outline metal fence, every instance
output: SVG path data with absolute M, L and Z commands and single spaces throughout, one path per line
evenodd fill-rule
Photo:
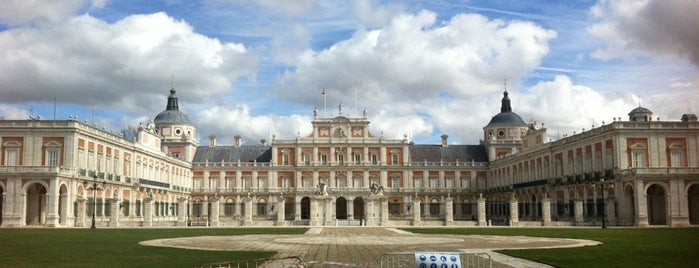
M 290 257 L 274 257 L 262 259 L 257 259 L 243 260 L 222 262 L 210 263 L 202 264 L 194 267 L 201 268 L 252 268 L 275 267 L 297 267 L 302 268 L 310 267 L 299 258 L 301 257 L 293 256 Z
M 415 253 L 386 253 L 381 255 L 379 263 L 380 267 L 397 268 L 410 268 L 415 267 Z M 458 252 L 461 263 L 461 267 L 466 268 L 491 268 L 493 264 L 491 257 L 486 253 L 470 253 Z

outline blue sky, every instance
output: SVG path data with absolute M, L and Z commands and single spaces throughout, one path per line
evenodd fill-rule
M 482 128 L 498 112 L 505 80 L 515 110 L 523 119 L 545 124 L 552 139 L 622 117 L 639 104 L 652 110 L 662 120 L 677 120 L 685 113 L 698 113 L 699 82 L 699 1 L 618 0 L 580 1 L 344 1 L 298 0 L 119 1 L 97 0 L 36 1 L 7 0 L 0 14 L 0 118 L 23 119 L 40 114 L 45 119 L 56 119 L 66 119 L 72 114 L 115 132 L 148 120 L 164 109 L 173 78 L 182 109 L 197 125 L 200 140 L 216 134 L 220 144 L 232 144 L 234 135 L 241 135 L 247 145 L 272 135 L 285 139 L 308 134 L 315 106 L 325 115 L 322 88 L 327 88 L 327 117 L 336 115 L 339 102 L 352 117 L 367 108 L 373 134 L 393 138 L 408 136 L 417 143 L 439 143 L 441 134 L 449 134 L 451 143 L 475 145 L 482 136 Z

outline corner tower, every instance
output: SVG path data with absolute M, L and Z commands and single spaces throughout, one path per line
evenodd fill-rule
M 511 102 L 508 95 L 508 91 L 505 89 L 501 103 L 500 113 L 492 117 L 491 121 L 484 128 L 484 145 L 486 146 L 488 157 L 490 161 L 515 153 L 522 147 L 522 138 L 527 132 L 529 126 L 523 121 L 521 117 L 512 111 Z
M 196 126 L 192 124 L 187 115 L 179 110 L 178 98 L 177 98 L 173 83 L 167 103 L 165 111 L 158 114 L 153 121 L 159 134 L 162 138 L 161 145 L 164 151 L 173 156 L 188 161 L 192 161 L 194 154 L 199 143 L 196 137 Z

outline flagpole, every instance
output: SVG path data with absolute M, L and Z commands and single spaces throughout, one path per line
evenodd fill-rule
M 322 89 L 322 94 L 324 98 L 324 117 L 327 118 L 327 92 L 325 88 Z

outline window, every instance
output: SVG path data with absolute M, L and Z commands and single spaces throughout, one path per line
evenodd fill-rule
M 645 166 L 644 155 L 644 151 L 637 150 L 633 150 L 635 151 L 632 151 L 632 167 L 643 167 Z
M 283 177 L 282 180 L 282 188 L 285 189 L 289 189 L 290 187 L 290 178 L 288 177 Z
M 194 184 L 194 191 L 201 191 L 202 184 L 202 180 L 200 179 L 195 179 L 193 180 Z
M 449 189 L 453 189 L 454 187 L 454 179 L 452 178 L 447 178 L 446 181 L 446 188 Z
M 683 155 L 684 155 L 684 151 L 682 150 L 672 150 L 670 153 L 670 158 L 671 166 L 674 167 L 679 167 L 684 166 Z
M 267 178 L 265 177 L 259 177 L 258 180 L 258 188 L 261 189 L 266 189 L 267 187 Z
M 303 156 L 304 160 L 304 164 L 307 166 L 311 165 L 310 164 L 310 155 L 308 154 L 304 154 Z
M 267 205 L 266 200 L 262 200 L 261 202 L 257 204 L 257 215 L 263 216 L 267 215 Z
M 346 187 L 346 177 L 342 176 L 338 177 L 337 178 L 337 187 L 342 188 Z
M 10 166 L 14 166 L 18 165 L 19 153 L 19 148 L 15 148 L 9 147 L 10 148 L 6 148 L 5 155 L 5 165 Z
M 392 178 L 391 181 L 391 188 L 394 189 L 399 189 L 400 187 L 399 178 Z
M 438 179 L 433 177 L 431 177 L 429 183 L 430 183 L 430 187 L 431 189 L 435 189 L 438 188 Z
M 218 178 L 210 178 L 209 181 L 209 187 L 212 192 L 217 190 L 218 186 Z
M 282 165 L 286 165 L 285 166 L 289 165 L 289 153 L 284 153 L 282 156 Z
M 49 148 L 51 149 L 47 149 L 46 154 L 47 155 L 46 160 L 46 165 L 49 166 L 58 166 L 59 158 L 59 148 Z
M 360 165 L 361 163 L 361 155 L 357 153 L 355 154 L 354 155 L 354 159 L 355 165 Z
M 392 165 L 398 165 L 398 163 L 399 155 L 396 153 L 392 153 L 394 154 L 391 154 L 392 161 Z
M 327 154 L 321 154 L 320 156 L 321 160 L 321 164 L 323 165 L 327 165 Z
M 234 215 L 235 209 L 235 204 L 232 199 L 228 199 L 224 205 L 224 215 L 226 216 L 230 216 Z
M 311 186 L 311 179 L 309 177 L 305 177 L 302 179 L 303 185 L 303 187 L 306 188 L 310 188 Z
M 343 165 L 344 163 L 344 155 L 341 151 L 339 155 L 338 153 L 338 161 L 340 165 Z
M 226 185 L 225 186 L 226 188 L 229 192 L 233 190 L 235 186 L 234 183 L 234 178 L 230 177 L 226 177 L 225 181 Z
M 251 185 L 251 179 L 249 178 L 243 178 L 242 183 L 243 185 L 242 186 L 244 189 L 249 190 L 251 186 L 250 183 Z
M 414 178 L 414 188 L 417 189 L 421 189 L 422 187 L 422 178 L 420 177 L 416 177 L 418 178 Z
M 376 154 L 372 154 L 371 157 L 371 161 L 372 165 L 378 165 L 378 158 Z
M 467 178 L 462 178 L 461 181 L 461 185 L 462 189 L 468 189 L 469 187 L 469 179 Z
M 358 188 L 362 187 L 362 179 L 357 177 L 355 177 L 354 179 L 353 177 L 354 185 L 352 185 L 356 188 Z

